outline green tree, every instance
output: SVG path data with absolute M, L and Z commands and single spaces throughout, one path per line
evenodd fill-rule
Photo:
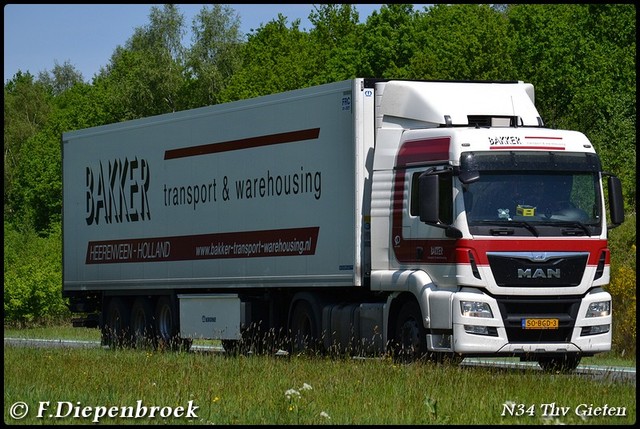
M 362 32 L 358 12 L 352 4 L 325 4 L 319 6 L 315 6 L 308 18 L 314 27 L 310 31 L 309 48 L 314 53 L 308 58 L 313 62 L 306 66 L 316 71 L 310 78 L 310 85 L 315 85 L 343 80 L 351 78 L 360 77 L 360 70 L 364 61 L 360 47 Z
M 194 19 L 192 25 L 193 43 L 186 53 L 186 65 L 189 78 L 187 84 L 189 88 L 186 97 L 185 105 L 190 108 L 216 104 L 220 102 L 219 95 L 226 86 L 231 78 L 241 67 L 241 51 L 243 43 L 239 20 L 233 9 L 226 5 L 214 4 L 211 8 L 204 6 Z
M 21 323 L 38 322 L 70 315 L 61 292 L 62 279 L 61 270 L 61 230 L 59 224 L 53 225 L 44 238 L 27 227 L 18 228 L 5 222 L 4 227 L 4 280 L 3 297 L 5 322 L 17 322 Z
M 186 103 L 181 102 L 180 96 L 184 82 L 184 50 L 181 43 L 184 32 L 183 16 L 175 5 L 164 5 L 162 9 L 152 5 L 149 17 L 150 21 L 148 25 L 136 28 L 133 35 L 126 43 L 124 47 L 118 46 L 115 50 L 108 65 L 102 69 L 94 81 L 108 96 L 108 103 L 113 122 L 156 115 L 185 109 Z
M 105 124 L 107 116 L 92 85 L 82 83 L 77 84 L 51 99 L 47 122 L 21 145 L 19 155 L 20 161 L 12 184 L 11 201 L 13 220 L 32 227 L 36 232 L 45 233 L 55 223 L 60 222 L 62 205 L 61 135 L 65 132 Z
M 358 47 L 364 57 L 363 62 L 358 71 L 361 77 L 388 78 L 407 78 L 410 74 L 409 67 L 418 50 L 416 35 L 416 26 L 419 15 L 413 8 L 412 4 L 391 4 L 382 6 L 379 13 L 373 12 L 368 18 L 364 29 L 361 35 L 363 43 Z
M 62 66 L 55 62 L 55 65 L 51 72 L 46 70 L 38 74 L 38 81 L 42 83 L 49 88 L 54 96 L 58 95 L 69 89 L 78 83 L 83 83 L 83 78 L 81 73 L 75 69 L 76 68 L 66 61 Z
M 13 79 L 7 82 L 4 87 L 4 213 L 5 219 L 12 219 L 20 208 L 22 198 L 15 186 L 16 178 L 23 168 L 23 147 L 26 142 L 40 131 L 48 121 L 51 109 L 50 104 L 50 96 L 45 85 L 35 80 L 31 74 L 18 72 Z
M 487 5 L 465 4 L 450 5 L 438 4 L 430 7 L 415 20 L 415 44 L 418 48 L 410 59 L 411 66 L 405 75 L 410 78 L 436 80 L 512 80 L 518 78 L 512 57 L 515 47 L 512 36 L 509 31 L 508 22 L 504 15 L 494 8 Z
M 221 94 L 221 101 L 229 101 L 245 99 L 309 86 L 315 71 L 308 65 L 313 63 L 312 52 L 309 48 L 309 35 L 299 29 L 300 20 L 296 20 L 287 28 L 287 17 L 279 14 L 277 18 L 260 27 L 253 33 L 248 35 L 248 40 L 243 51 L 242 69 L 233 75 L 228 87 Z

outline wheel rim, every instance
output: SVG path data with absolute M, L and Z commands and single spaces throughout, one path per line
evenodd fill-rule
M 173 320 L 171 310 L 167 304 L 162 305 L 159 313 L 158 326 L 158 332 L 160 336 L 163 340 L 168 341 L 171 339 L 173 326 Z
M 392 353 L 399 361 L 408 363 L 420 359 L 427 353 L 426 338 L 426 333 L 422 325 L 421 313 L 417 302 L 410 301 L 404 303 L 400 309 L 396 321 L 396 327 Z
M 408 356 L 412 356 L 417 353 L 417 350 L 419 350 L 420 340 L 419 336 L 420 334 L 420 330 L 417 323 L 415 319 L 412 318 L 405 321 L 402 325 L 400 329 L 400 344 L 401 350 L 404 354 Z
M 133 318 L 131 322 L 132 327 L 132 331 L 135 347 L 143 344 L 145 340 L 146 335 L 148 335 L 147 331 L 147 319 L 142 309 L 138 309 L 135 313 Z

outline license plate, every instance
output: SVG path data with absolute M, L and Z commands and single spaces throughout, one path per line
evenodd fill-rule
M 559 325 L 559 319 L 551 319 L 541 318 L 539 319 L 522 319 L 522 329 L 558 329 Z

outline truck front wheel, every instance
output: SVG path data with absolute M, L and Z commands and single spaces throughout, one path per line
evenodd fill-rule
M 422 322 L 422 318 L 420 308 L 416 301 L 408 301 L 402 305 L 399 312 L 396 320 L 394 337 L 392 341 L 392 352 L 394 359 L 403 362 L 411 362 L 422 358 L 427 355 L 426 337 L 426 331 Z

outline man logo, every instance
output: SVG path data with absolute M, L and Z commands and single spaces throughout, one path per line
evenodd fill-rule
M 560 269 L 552 269 L 550 268 L 545 270 L 540 268 L 533 270 L 531 268 L 525 269 L 520 269 L 519 267 L 517 276 L 521 279 L 525 278 L 528 279 L 548 279 L 552 278 L 561 279 L 561 273 Z

